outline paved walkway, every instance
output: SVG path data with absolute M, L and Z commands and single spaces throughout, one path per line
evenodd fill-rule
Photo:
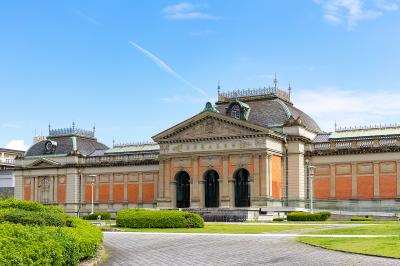
M 105 247 L 109 250 L 110 258 L 104 265 L 194 265 L 198 266 L 207 265 L 306 265 L 400 265 L 400 260 L 373 257 L 326 250 L 295 242 L 293 235 L 279 235 L 275 234 L 255 235 L 235 235 L 227 234 L 223 235 L 207 234 L 129 233 L 119 233 L 105 232 L 104 237 Z

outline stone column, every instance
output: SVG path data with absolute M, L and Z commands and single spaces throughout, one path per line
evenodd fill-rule
M 267 196 L 270 198 L 272 198 L 272 155 L 269 154 L 267 157 L 267 166 L 268 164 L 267 171 L 267 188 L 268 188 L 267 192 Z
M 374 198 L 379 198 L 380 196 L 379 177 L 379 163 L 378 161 L 374 161 L 374 193 Z
M 123 175 L 124 177 L 124 188 L 123 193 L 124 193 L 123 197 L 123 201 L 126 205 L 128 202 L 128 184 L 129 174 L 125 174 Z
M 54 200 L 56 203 L 60 203 L 58 201 L 58 181 L 60 177 L 57 175 L 56 177 L 55 175 L 54 186 L 54 193 L 53 198 L 54 196 Z
M 37 176 L 35 177 L 34 178 L 34 201 L 39 201 L 38 192 L 38 187 L 39 177 Z
M 73 212 L 77 211 L 78 207 L 79 186 L 78 183 L 79 183 L 78 170 L 75 168 L 67 168 L 66 181 L 66 204 L 65 209 L 69 212 Z
M 111 203 L 112 205 L 113 201 L 113 192 L 114 194 L 113 188 L 114 174 L 110 174 L 109 185 L 109 203 Z
M 357 164 L 353 162 L 352 165 L 352 199 L 357 199 L 358 192 L 357 191 Z
M 158 180 L 159 178 L 158 187 L 158 197 L 160 198 L 164 198 L 164 187 L 165 171 L 164 172 L 165 164 L 165 160 L 160 160 L 159 173 Z
M 235 207 L 235 189 L 234 191 L 235 182 L 234 178 L 230 177 L 229 178 L 228 182 L 229 186 L 230 200 L 230 206 L 231 208 Z
M 35 201 L 35 177 L 30 177 L 31 193 L 31 201 Z M 21 199 L 23 199 L 22 197 Z
M 260 174 L 260 196 L 266 196 L 267 186 L 266 179 L 267 181 L 267 168 L 268 170 L 267 163 L 267 156 L 268 155 L 264 154 L 262 155 L 261 156 Z
M 198 160 L 199 160 L 197 156 L 193 156 L 191 160 L 192 160 L 193 166 L 193 173 L 191 179 L 191 196 L 190 194 L 191 200 L 191 207 L 195 207 L 194 208 L 200 207 L 199 187 L 199 181 L 198 170 L 199 164 Z
M 397 164 L 396 170 L 397 168 L 397 198 L 400 198 L 400 161 L 397 161 L 396 165 Z
M 222 186 L 222 191 L 220 187 L 220 199 L 221 205 L 219 205 L 223 208 L 228 208 L 231 206 L 230 203 L 230 198 L 229 193 L 230 195 L 230 189 L 229 185 L 230 185 L 228 181 L 229 177 L 228 168 L 228 163 L 229 155 L 223 155 L 223 159 L 222 164 L 223 164 L 222 175 L 222 184 L 220 181 L 220 186 Z
M 155 203 L 157 201 L 158 195 L 158 175 L 154 173 L 153 174 L 153 183 L 154 189 L 153 202 Z
M 16 171 L 15 178 L 15 190 L 14 194 L 16 199 L 24 199 L 25 195 L 24 194 L 25 178 L 24 177 L 20 171 Z M 32 194 L 32 189 L 31 191 L 31 196 Z
M 260 171 L 259 162 L 259 154 L 255 154 L 253 157 L 254 175 L 254 179 L 252 191 L 252 196 L 258 198 L 260 195 L 260 176 L 259 169 Z
M 166 161 L 165 159 L 165 174 L 164 172 L 165 180 L 164 178 L 165 184 L 165 198 L 171 200 L 171 186 L 172 186 L 171 182 L 171 178 L 170 167 L 171 159 L 167 159 Z
M 143 203 L 143 173 L 141 172 L 139 173 L 138 174 L 138 206 L 141 207 L 142 207 Z
M 99 187 L 100 175 L 97 175 L 95 178 L 95 184 L 93 185 L 94 193 L 94 197 L 95 197 L 94 201 L 95 203 L 99 203 Z
M 330 164 L 330 197 L 331 199 L 335 199 L 336 197 L 336 188 L 335 184 L 336 172 L 336 168 L 335 164 Z
M 54 201 L 54 196 L 53 192 L 54 186 L 54 178 L 55 180 L 54 176 L 50 176 L 52 177 L 49 177 L 49 185 L 50 183 L 49 190 L 49 203 L 53 203 Z

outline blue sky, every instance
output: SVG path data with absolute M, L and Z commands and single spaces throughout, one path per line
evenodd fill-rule
M 53 128 L 68 127 L 74 121 L 81 128 L 91 128 L 95 123 L 98 139 L 110 146 L 114 138 L 116 142 L 137 142 L 149 140 L 151 136 L 201 111 L 206 101 L 216 99 L 217 80 L 221 81 L 222 90 L 253 88 L 271 85 L 274 73 L 278 75 L 279 86 L 286 88 L 291 81 L 293 89 L 293 100 L 295 105 L 312 115 L 324 130 L 332 132 L 335 119 L 340 126 L 363 125 L 400 122 L 400 0 L 362 0 L 196 1 L 25 1 L 1 1 L 0 8 L 0 91 L 2 113 L 0 120 L 0 147 L 16 148 L 22 145 L 30 146 L 35 132 L 46 134 L 49 120 Z

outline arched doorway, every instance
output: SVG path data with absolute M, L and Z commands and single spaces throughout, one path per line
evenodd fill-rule
M 210 170 L 205 173 L 204 177 L 205 191 L 205 207 L 208 208 L 215 207 L 219 207 L 219 177 L 218 173 L 214 170 Z
M 243 168 L 239 168 L 234 174 L 235 186 L 235 207 L 250 207 L 250 196 L 249 181 L 250 175 L 249 171 Z
M 190 177 L 188 173 L 184 171 L 182 171 L 177 174 L 175 178 L 176 180 L 176 204 L 177 208 L 186 208 L 190 207 Z

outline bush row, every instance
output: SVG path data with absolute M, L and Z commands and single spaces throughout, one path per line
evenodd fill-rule
M 326 221 L 331 215 L 331 213 L 329 212 L 309 213 L 305 212 L 290 212 L 289 214 L 288 212 L 287 219 L 289 221 Z
M 123 227 L 134 228 L 200 228 L 204 227 L 204 220 L 200 215 L 193 213 L 181 211 L 169 210 L 146 210 L 132 209 L 130 210 L 122 210 L 117 212 L 116 222 L 117 226 Z
M 84 258 L 91 257 L 95 255 L 99 246 L 102 241 L 102 234 L 98 229 L 77 218 L 71 218 L 74 227 L 52 227 L 24 226 L 20 224 L 13 224 L 6 222 L 0 223 L 0 265 L 70 265 L 74 265 Z
M 96 212 L 92 214 L 84 215 L 82 218 L 85 220 L 97 220 L 98 216 L 102 217 L 101 218 L 101 220 L 111 220 L 111 214 L 107 212 Z
M 63 213 L 44 211 L 29 211 L 21 209 L 8 208 L 6 209 L 0 209 L 0 223 L 5 221 L 13 223 L 18 223 L 24 225 L 28 225 L 51 226 L 65 226 L 68 215 Z
M 365 217 L 353 217 L 352 216 L 351 221 L 375 221 L 371 218 Z

